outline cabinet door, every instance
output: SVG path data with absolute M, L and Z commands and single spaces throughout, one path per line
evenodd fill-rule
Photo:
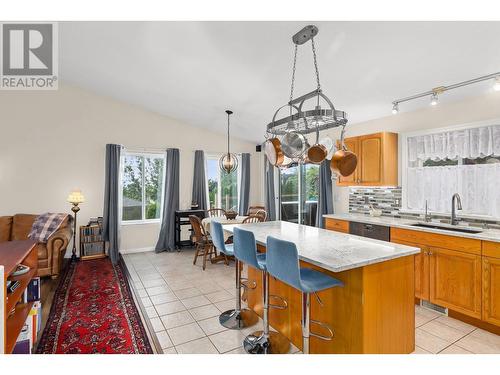
M 430 302 L 449 308 L 453 310 L 476 318 L 481 318 L 481 256 L 450 250 L 433 247 L 429 247 L 430 273 Z
M 338 220 L 330 218 L 325 218 L 325 229 L 330 230 L 336 231 L 338 232 L 349 233 L 350 223 L 350 222 L 342 220 Z
M 483 313 L 482 318 L 483 320 L 496 325 L 500 325 L 500 259 L 488 257 L 483 257 L 482 265 L 483 279 Z
M 358 137 L 354 137 L 352 138 L 348 138 L 344 141 L 346 148 L 350 151 L 354 153 L 358 156 L 358 163 L 357 167 L 354 172 L 350 175 L 346 177 L 342 176 L 339 176 L 337 184 L 346 186 L 350 185 L 354 185 L 357 183 L 358 177 L 358 172 L 360 167 L 359 163 L 358 142 Z
M 391 241 L 400 244 L 415 247 L 419 247 L 421 250 L 420 254 L 414 255 L 415 273 L 415 297 L 424 300 L 430 300 L 429 289 L 429 258 L 428 253 L 429 251 L 427 247 L 423 245 L 408 242 L 397 240 L 395 241 Z
M 371 135 L 359 137 L 359 163 L 358 167 L 359 171 L 358 182 L 364 185 L 378 184 L 382 183 L 383 176 L 382 163 L 382 136 L 380 133 Z

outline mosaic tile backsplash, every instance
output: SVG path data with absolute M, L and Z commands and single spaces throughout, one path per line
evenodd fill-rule
M 394 188 L 362 187 L 350 187 L 349 196 L 349 212 L 354 213 L 360 213 L 369 214 L 370 204 L 376 209 L 381 209 L 384 216 L 397 216 L 401 207 L 401 188 L 399 187 Z
M 414 213 L 410 213 L 401 211 L 402 193 L 401 187 L 349 187 L 349 212 L 369 215 L 370 204 L 376 209 L 382 210 L 382 215 L 409 219 L 422 219 L 421 215 Z M 495 229 L 500 229 L 500 221 L 494 220 L 488 220 L 469 218 L 462 218 L 462 222 L 471 226 L 483 227 L 487 227 Z M 449 221 L 449 215 L 441 215 L 432 213 L 433 220 L 441 221 L 445 222 Z

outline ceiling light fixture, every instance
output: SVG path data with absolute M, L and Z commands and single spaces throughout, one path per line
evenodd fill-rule
M 493 87 L 495 91 L 500 91 L 500 72 L 496 72 L 491 74 L 472 79 L 447 86 L 440 86 L 425 92 L 413 95 L 405 98 L 397 99 L 393 101 L 393 108 L 392 112 L 394 113 L 394 106 L 395 104 L 399 105 L 401 103 L 425 97 L 431 96 L 431 105 L 436 105 L 438 101 L 438 96 L 446 91 L 455 89 L 477 83 L 488 80 L 494 79 L 495 82 Z M 396 109 L 399 110 L 399 108 Z
M 236 154 L 230 152 L 230 133 L 229 129 L 230 121 L 230 115 L 234 113 L 230 110 L 226 110 L 227 118 L 227 151 L 219 160 L 219 164 L 220 170 L 228 174 L 236 170 L 238 166 L 238 162 Z
M 437 93 L 434 92 L 431 97 L 430 105 L 432 106 L 436 106 L 438 103 L 438 97 Z
M 494 86 L 493 84 L 493 89 L 496 91 L 500 91 L 500 75 L 498 76 L 496 76 Z
M 397 102 L 395 102 L 393 103 L 392 114 L 398 114 L 399 110 L 399 106 Z

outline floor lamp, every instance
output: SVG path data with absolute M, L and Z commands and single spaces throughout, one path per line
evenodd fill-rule
M 85 199 L 83 195 L 80 190 L 75 190 L 71 191 L 67 199 L 67 201 L 73 205 L 71 209 L 73 211 L 74 215 L 74 219 L 73 242 L 72 254 L 71 258 L 73 262 L 75 260 L 77 259 L 76 252 L 76 240 L 77 218 L 77 213 L 80 209 L 78 205 L 81 203 L 85 202 Z

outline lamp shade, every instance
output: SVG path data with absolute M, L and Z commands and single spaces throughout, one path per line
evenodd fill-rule
M 81 194 L 81 190 L 72 190 L 68 196 L 67 200 L 68 202 L 73 204 L 77 204 L 85 202 L 85 199 L 82 193 Z

